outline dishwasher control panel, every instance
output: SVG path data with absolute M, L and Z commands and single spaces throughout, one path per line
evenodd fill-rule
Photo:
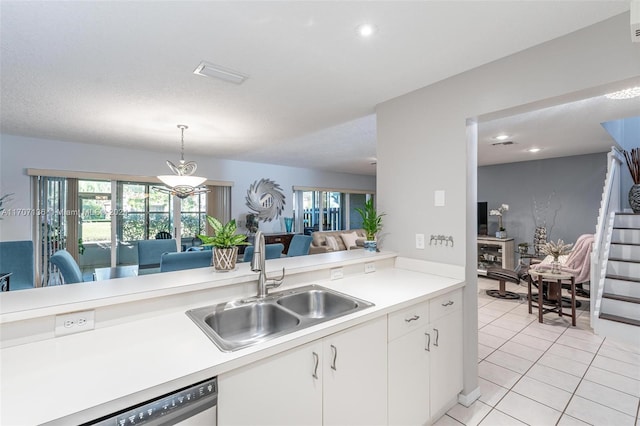
M 129 408 L 86 424 L 105 426 L 122 426 L 145 425 L 176 424 L 205 410 L 213 408 L 217 405 L 217 378 L 212 378 L 143 403 L 134 407 Z

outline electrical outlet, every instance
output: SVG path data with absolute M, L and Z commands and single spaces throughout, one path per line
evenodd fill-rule
M 423 234 L 415 234 L 416 248 L 417 249 L 424 249 L 425 247 L 425 235 Z
M 332 268 L 330 271 L 330 279 L 333 280 L 342 279 L 344 276 L 343 268 L 341 267 L 337 267 L 339 268 Z
M 74 312 L 65 314 L 57 315 L 55 319 L 55 335 L 60 336 L 91 330 L 95 328 L 95 311 L 93 310 Z
M 366 262 L 364 265 L 364 272 L 367 273 L 371 273 L 376 271 L 376 269 L 375 262 Z

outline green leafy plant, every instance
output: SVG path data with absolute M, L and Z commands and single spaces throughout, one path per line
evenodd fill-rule
M 10 197 L 14 194 L 13 193 L 9 193 L 4 195 L 0 197 L 0 221 L 3 218 L 5 209 L 5 204 L 9 203 L 13 199 Z
M 233 219 L 226 224 L 223 225 L 219 220 L 214 217 L 207 215 L 207 220 L 213 231 L 214 235 L 210 236 L 199 234 L 198 236 L 202 241 L 204 246 L 212 246 L 218 248 L 231 248 L 240 245 L 247 245 L 250 243 L 246 242 L 247 235 L 237 234 L 236 235 L 237 227 L 235 219 Z
M 365 231 L 367 238 L 367 240 L 371 241 L 375 240 L 376 235 L 382 228 L 382 217 L 386 214 L 378 214 L 375 207 L 373 203 L 373 199 L 370 198 L 365 204 L 364 208 L 355 208 L 362 218 L 362 226 Z

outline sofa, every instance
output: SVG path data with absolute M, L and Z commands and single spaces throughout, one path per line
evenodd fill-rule
M 0 242 L 0 272 L 5 273 L 12 273 L 9 280 L 10 290 L 17 290 L 34 288 L 34 251 L 33 242 L 28 239 L 23 241 L 6 241 Z
M 340 251 L 363 248 L 366 237 L 366 232 L 362 229 L 352 229 L 350 230 L 324 231 L 316 231 L 312 233 L 312 241 L 309 250 L 309 254 L 313 254 L 326 253 L 336 251 Z M 354 244 L 349 247 L 346 246 L 342 237 L 342 234 L 351 234 L 355 232 L 357 237 Z M 331 237 L 328 242 L 327 237 Z M 333 244 L 334 240 L 336 244 Z

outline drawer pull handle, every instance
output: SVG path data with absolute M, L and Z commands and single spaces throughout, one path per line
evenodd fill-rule
M 441 305 L 444 307 L 446 307 L 454 304 L 454 302 L 450 300 L 446 303 Z
M 409 322 L 417 320 L 421 317 L 417 315 L 414 315 L 413 317 L 406 319 L 405 318 L 405 322 L 409 323 Z
M 430 352 L 430 334 L 427 332 L 425 332 L 425 336 L 427 337 L 426 343 L 425 350 Z
M 434 345 L 436 347 L 438 346 L 439 336 L 439 330 L 434 328 L 434 330 L 436 334 Z
M 335 371 L 337 371 L 336 365 L 337 355 L 337 349 L 334 345 L 330 345 L 331 348 L 333 353 L 333 357 L 332 362 L 330 367 Z
M 319 357 L 317 353 L 316 352 L 312 352 L 315 364 L 314 369 L 312 376 L 314 379 L 318 379 L 318 375 L 317 375 L 319 364 Z

